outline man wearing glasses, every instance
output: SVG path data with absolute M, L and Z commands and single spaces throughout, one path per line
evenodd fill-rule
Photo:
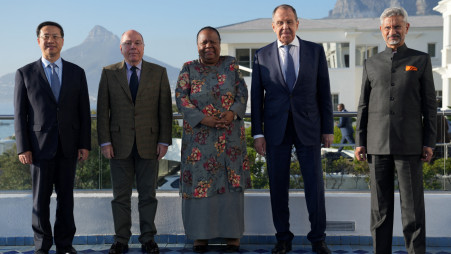
M 73 193 L 74 182 L 77 159 L 82 162 L 87 159 L 91 144 L 91 129 L 89 98 L 86 78 L 84 70 L 78 66 L 62 59 L 60 53 L 64 43 L 64 33 L 62 27 L 57 23 L 48 21 L 40 24 L 37 28 L 37 40 L 42 52 L 42 57 L 37 61 L 29 64 L 17 70 L 15 80 L 14 102 L 15 130 L 17 149 L 21 163 L 31 165 L 33 201 L 32 226 L 34 233 L 35 254 L 48 254 L 54 240 L 56 247 L 56 253 L 77 253 L 71 244 L 76 230 L 73 213 L 74 202 Z M 50 200 L 54 186 L 57 197 L 57 204 L 53 238 L 50 220 Z
M 138 31 L 130 30 L 122 34 L 120 48 L 124 61 L 103 68 L 99 86 L 97 110 L 98 120 L 98 140 L 103 155 L 110 160 L 113 193 L 112 208 L 115 231 L 115 240 L 109 251 L 110 254 L 118 254 L 128 251 L 128 242 L 131 236 L 131 199 L 133 183 L 135 178 L 138 192 L 138 202 L 139 218 L 141 234 L 139 240 L 142 244 L 142 251 L 146 253 L 159 253 L 159 249 L 153 238 L 157 231 L 154 222 L 157 207 L 156 192 L 156 185 L 158 174 L 158 161 L 165 155 L 172 140 L 172 109 L 170 88 L 166 69 L 158 65 L 147 62 L 142 59 L 144 54 L 144 41 L 142 36 Z

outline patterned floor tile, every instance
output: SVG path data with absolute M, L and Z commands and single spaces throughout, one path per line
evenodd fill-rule
M 358 254 L 362 254 L 371 253 L 369 251 L 363 250 L 356 250 L 352 252 Z
M 367 254 L 372 253 L 372 246 L 344 245 L 329 245 L 330 248 L 333 254 Z M 194 254 L 192 251 L 192 244 L 160 244 L 160 252 L 163 254 Z M 100 245 L 76 245 L 74 246 L 77 250 L 79 254 L 107 254 L 110 246 L 109 244 Z M 246 245 L 241 245 L 240 252 L 242 254 L 270 254 L 274 245 L 252 245 L 248 244 Z M 0 246 L 0 254 L 34 254 L 34 247 L 30 246 Z M 451 254 L 451 247 L 431 247 L 427 249 L 427 253 L 432 254 Z M 292 253 L 295 254 L 308 254 L 312 253 L 310 245 L 294 245 Z M 210 250 L 207 254 L 223 253 L 224 245 L 218 244 L 210 245 Z M 142 254 L 140 244 L 130 244 L 129 254 Z M 394 246 L 392 252 L 392 253 L 401 254 L 407 253 L 404 246 Z M 52 254 L 56 253 L 55 252 L 53 247 L 50 252 Z

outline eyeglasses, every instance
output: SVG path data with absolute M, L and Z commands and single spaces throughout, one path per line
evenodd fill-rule
M 45 41 L 46 41 L 50 40 L 51 37 L 53 40 L 56 40 L 60 38 L 64 38 L 62 36 L 54 34 L 54 35 L 45 34 L 40 36 L 39 37 Z
M 133 42 L 129 41 L 126 41 L 121 44 L 126 47 L 131 47 L 133 43 L 136 47 L 139 47 L 145 44 L 141 41 L 137 41 Z

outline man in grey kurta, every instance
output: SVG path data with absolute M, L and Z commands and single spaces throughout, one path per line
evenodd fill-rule
M 380 29 L 387 46 L 384 51 L 368 59 L 364 66 L 362 87 L 358 109 L 356 135 L 356 158 L 361 161 L 366 159 L 367 153 L 371 179 L 371 231 L 373 238 L 374 253 L 391 253 L 392 249 L 393 216 L 394 204 L 394 170 L 396 169 L 398 178 L 401 203 L 403 230 L 406 247 L 409 253 L 425 253 L 425 217 L 422 168 L 422 163 L 431 159 L 436 138 L 436 112 L 435 91 L 432 73 L 431 61 L 428 54 L 408 48 L 404 41 L 410 25 L 407 21 L 407 14 L 403 8 L 387 8 L 380 17 L 381 23 Z

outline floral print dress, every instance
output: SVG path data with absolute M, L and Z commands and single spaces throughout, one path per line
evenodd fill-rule
M 216 66 L 207 66 L 196 60 L 185 63 L 179 75 L 175 94 L 178 110 L 183 114 L 183 132 L 181 158 L 181 178 L 180 191 L 183 199 L 210 197 L 218 194 L 241 191 L 251 186 L 249 163 L 246 150 L 245 133 L 243 118 L 245 113 L 248 96 L 248 91 L 245 83 L 240 74 L 235 58 L 228 56 L 221 56 Z M 200 123 L 205 116 L 218 116 L 229 109 L 238 114 L 238 119 L 233 121 L 228 127 L 218 129 L 209 127 Z

